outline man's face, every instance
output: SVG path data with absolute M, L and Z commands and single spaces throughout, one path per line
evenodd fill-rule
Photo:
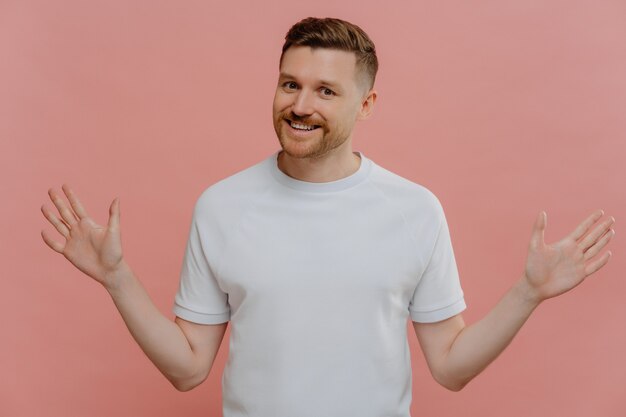
M 359 82 L 356 69 L 356 57 L 354 53 L 340 50 L 297 46 L 289 48 L 283 55 L 278 83 L 273 104 L 273 121 L 276 134 L 285 153 L 296 158 L 312 158 L 321 156 L 338 147 L 351 138 L 353 128 L 356 121 L 362 114 L 362 100 L 365 100 L 364 87 Z

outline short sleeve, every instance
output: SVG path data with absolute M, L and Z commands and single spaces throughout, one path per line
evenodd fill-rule
M 441 221 L 430 259 L 419 281 L 412 298 L 409 307 L 411 319 L 416 322 L 437 322 L 451 317 L 463 311 L 466 306 L 451 242 L 448 226 L 445 217 L 441 211 Z
M 176 316 L 189 321 L 202 324 L 218 324 L 228 321 L 230 317 L 230 310 L 228 302 L 228 295 L 220 288 L 208 261 L 205 250 L 209 245 L 207 239 L 210 232 L 200 219 L 201 213 L 197 204 L 194 213 L 183 261 L 178 292 L 175 297 L 173 311 Z

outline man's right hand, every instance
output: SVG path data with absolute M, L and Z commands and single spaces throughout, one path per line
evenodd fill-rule
M 62 188 L 70 204 L 69 207 L 61 195 L 52 189 L 48 191 L 50 197 L 60 216 L 42 204 L 41 211 L 48 220 L 66 241 L 61 243 L 48 236 L 47 232 L 42 230 L 41 234 L 44 241 L 51 249 L 63 255 L 80 270 L 100 283 L 108 290 L 115 286 L 115 272 L 123 265 L 123 260 L 119 224 L 120 213 L 119 206 L 119 199 L 114 199 L 110 206 L 108 223 L 106 227 L 100 226 L 90 218 L 87 212 L 75 194 L 65 183 Z

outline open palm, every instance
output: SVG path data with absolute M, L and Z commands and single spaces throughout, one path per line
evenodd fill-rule
M 64 255 L 68 260 L 80 270 L 105 286 L 109 286 L 108 277 L 122 262 L 122 251 L 119 227 L 119 200 L 115 199 L 112 203 L 109 210 L 109 220 L 106 227 L 97 224 L 89 216 L 77 197 L 67 185 L 63 185 L 63 190 L 70 204 L 69 208 L 62 197 L 53 190 L 49 189 L 49 195 L 60 216 L 43 206 L 41 209 L 44 215 L 66 241 L 61 243 L 48 236 L 46 232 L 42 230 L 42 237 L 45 243 L 53 250 Z
M 533 290 L 536 296 L 540 301 L 557 296 L 577 286 L 588 276 L 602 268 L 609 260 L 612 252 L 607 252 L 598 258 L 599 252 L 608 244 L 615 232 L 611 227 L 615 221 L 612 217 L 595 225 L 604 213 L 600 209 L 588 217 L 571 233 L 560 241 L 550 245 L 545 243 L 544 236 L 547 220 L 546 212 L 540 212 L 534 226 L 528 253 L 525 271 L 525 277 Z

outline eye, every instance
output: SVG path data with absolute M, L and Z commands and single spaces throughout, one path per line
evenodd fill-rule
M 328 88 L 324 87 L 322 87 L 321 90 L 322 95 L 326 97 L 331 97 L 335 95 L 335 92 Z
M 288 90 L 293 90 L 297 89 L 297 85 L 295 82 L 291 81 L 286 81 L 288 82 L 283 83 L 283 87 Z

